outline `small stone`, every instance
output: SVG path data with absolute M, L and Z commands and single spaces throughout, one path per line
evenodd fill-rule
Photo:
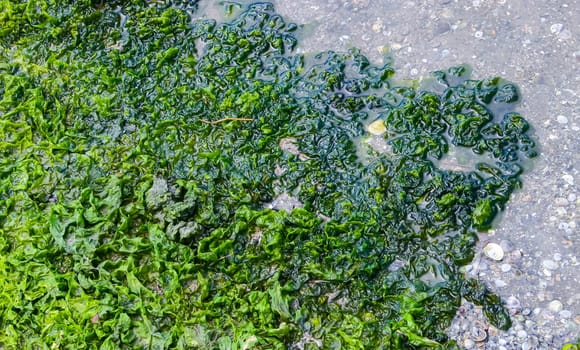
M 517 337 L 520 338 L 526 338 L 528 334 L 527 333 L 527 332 L 523 330 L 519 330 L 518 332 L 517 330 Z
M 475 342 L 474 341 L 470 339 L 466 339 L 463 344 L 466 349 L 471 349 L 475 346 Z
M 544 260 L 543 259 L 542 265 L 546 268 L 550 270 L 554 270 L 558 268 L 559 267 L 557 263 L 552 260 L 548 259 Z
M 402 47 L 402 45 L 398 43 L 394 43 L 390 45 L 390 49 L 394 51 L 397 51 L 401 49 Z
M 561 40 L 568 40 L 572 38 L 572 32 L 570 30 L 566 29 L 564 30 L 563 30 L 558 34 L 558 38 Z
M 501 271 L 504 272 L 509 272 L 511 269 L 511 265 L 509 264 L 502 264 L 501 267 Z
M 574 178 L 573 176 L 568 174 L 564 174 L 562 177 L 562 179 L 570 185 L 574 185 Z
M 279 144 L 280 148 L 284 151 L 295 155 L 299 155 L 300 151 L 297 145 L 297 140 L 293 138 L 287 137 L 289 138 L 284 138 L 280 139 Z
M 576 194 L 572 193 L 570 193 L 567 198 L 568 201 L 572 203 L 574 203 L 575 202 L 577 198 Z
M 477 342 L 483 342 L 487 337 L 487 333 L 484 328 L 478 327 L 473 327 L 471 333 L 473 340 Z
M 504 287 L 508 284 L 505 281 L 498 279 L 499 280 L 495 280 L 494 283 L 497 286 L 495 287 L 502 288 Z
M 488 243 L 483 249 L 484 254 L 491 259 L 496 261 L 500 261 L 502 260 L 504 256 L 504 252 L 500 245 L 499 245 L 495 243 Z
M 388 47 L 384 45 L 377 46 L 377 51 L 381 54 L 386 54 L 388 51 Z
M 552 24 L 550 28 L 551 33 L 556 34 L 561 32 L 564 26 L 560 23 L 554 23 L 556 24 Z
M 380 33 L 384 28 L 383 22 L 382 19 L 378 18 L 377 18 L 375 22 L 374 22 L 372 26 L 372 30 L 376 33 Z
M 553 257 L 553 260 L 557 262 L 561 261 L 562 259 L 562 255 L 558 253 L 555 253 Z
M 563 307 L 563 304 L 558 300 L 554 300 L 550 302 L 548 306 L 548 309 L 553 312 L 558 312 L 562 311 Z
M 508 240 L 503 240 L 499 242 L 500 246 L 504 251 L 505 252 L 511 252 L 514 248 L 514 246 L 512 242 Z
M 566 198 L 558 197 L 560 198 L 556 198 L 554 204 L 561 207 L 566 206 L 569 204 L 567 199 Z
M 451 30 L 451 26 L 446 22 L 440 21 L 435 25 L 434 34 L 436 35 L 440 35 L 446 33 Z
M 570 318 L 572 315 L 571 311 L 567 310 L 563 310 L 559 312 L 559 317 L 560 317 L 564 319 Z
M 562 115 L 558 115 L 556 119 L 558 123 L 562 124 L 566 124 L 568 123 L 568 119 L 567 117 Z
M 546 298 L 546 293 L 542 291 L 541 291 L 537 293 L 537 297 L 539 301 L 544 301 Z M 540 286 L 541 288 L 543 287 L 541 286 Z
M 511 296 L 507 298 L 506 303 L 506 307 L 510 309 L 516 310 L 520 309 L 521 305 L 520 301 L 514 296 Z
M 265 208 L 280 210 L 284 210 L 290 214 L 294 208 L 300 208 L 304 205 L 296 198 L 291 196 L 286 193 L 283 193 L 277 197 L 271 202 L 264 205 Z
M 521 250 L 515 249 L 517 250 L 512 251 L 509 256 L 511 261 L 520 261 L 523 256 L 523 254 Z

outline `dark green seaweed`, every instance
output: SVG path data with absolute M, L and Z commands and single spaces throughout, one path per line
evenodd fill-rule
M 472 80 L 467 65 L 433 73 L 432 86 L 423 89 L 396 82 L 391 63 L 376 67 L 356 49 L 343 53 L 325 51 L 309 57 L 295 53 L 297 25 L 285 22 L 269 3 L 255 3 L 223 23 L 197 17 L 195 2 L 179 1 L 0 1 L 0 330 L 0 347 L 7 349 L 396 349 L 457 348 L 444 334 L 463 298 L 482 307 L 491 323 L 503 330 L 511 324 L 501 300 L 477 280 L 466 278 L 459 269 L 472 260 L 478 231 L 487 229 L 519 184 L 525 158 L 537 155 L 526 120 L 514 110 L 520 94 L 516 86 L 499 78 Z M 439 165 L 452 149 L 466 149 L 483 160 L 470 169 L 450 169 Z M 367 124 L 382 119 L 387 132 L 374 138 L 387 146 L 380 152 L 367 144 Z M 295 209 L 285 211 L 272 203 L 282 196 L 294 200 Z

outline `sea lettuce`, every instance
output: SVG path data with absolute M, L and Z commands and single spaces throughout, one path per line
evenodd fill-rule
M 467 65 L 433 73 L 429 87 L 396 81 L 391 62 L 376 67 L 359 51 L 295 54 L 297 25 L 285 22 L 268 3 L 256 3 L 236 12 L 233 2 L 225 7 L 234 14 L 223 23 L 198 16 L 195 1 L 0 1 L 0 285 L 0 347 L 8 348 L 115 349 L 119 348 L 178 349 L 316 349 L 412 349 L 457 347 L 444 333 L 463 298 L 482 306 L 491 323 L 504 330 L 511 324 L 500 299 L 479 282 L 465 277 L 459 269 L 473 258 L 478 230 L 487 229 L 519 184 L 525 159 L 537 155 L 527 122 L 514 109 L 520 93 L 514 85 L 499 78 L 473 80 Z M 482 161 L 469 168 L 443 166 L 451 150 L 464 149 Z M 385 133 L 373 135 L 367 131 L 372 121 L 382 124 Z M 294 203 L 289 209 L 274 205 L 282 197 Z

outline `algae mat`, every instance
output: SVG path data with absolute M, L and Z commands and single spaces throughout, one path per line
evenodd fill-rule
M 537 155 L 526 120 L 513 109 L 520 97 L 516 86 L 499 78 L 473 80 L 466 65 L 435 72 L 428 84 L 394 80 L 392 63 L 376 66 L 357 50 L 306 55 L 295 53 L 297 25 L 285 22 L 270 4 L 260 3 L 239 9 L 231 2 L 222 9 L 230 14 L 223 23 L 197 17 L 195 2 L 96 2 L 1 1 L 0 60 L 0 209 L 1 343 L 4 348 L 194 348 L 239 349 L 262 348 L 369 348 L 386 349 L 455 348 L 444 332 L 463 298 L 482 306 L 491 322 L 502 330 L 511 324 L 500 298 L 458 271 L 472 259 L 477 230 L 486 230 L 520 182 L 523 160 Z M 478 160 L 471 169 L 442 167 L 442 162 L 453 152 L 472 152 Z M 269 208 L 281 195 L 297 200 L 294 209 L 285 211 Z

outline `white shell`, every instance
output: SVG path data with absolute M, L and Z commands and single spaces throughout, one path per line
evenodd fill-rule
M 499 245 L 495 243 L 488 243 L 483 249 L 484 254 L 488 257 L 493 260 L 499 261 L 503 259 L 504 255 L 504 252 L 500 245 Z
M 383 121 L 383 120 L 378 119 L 380 120 L 377 120 L 368 125 L 368 129 L 369 133 L 370 133 L 377 136 L 385 133 L 386 132 L 386 128 Z

